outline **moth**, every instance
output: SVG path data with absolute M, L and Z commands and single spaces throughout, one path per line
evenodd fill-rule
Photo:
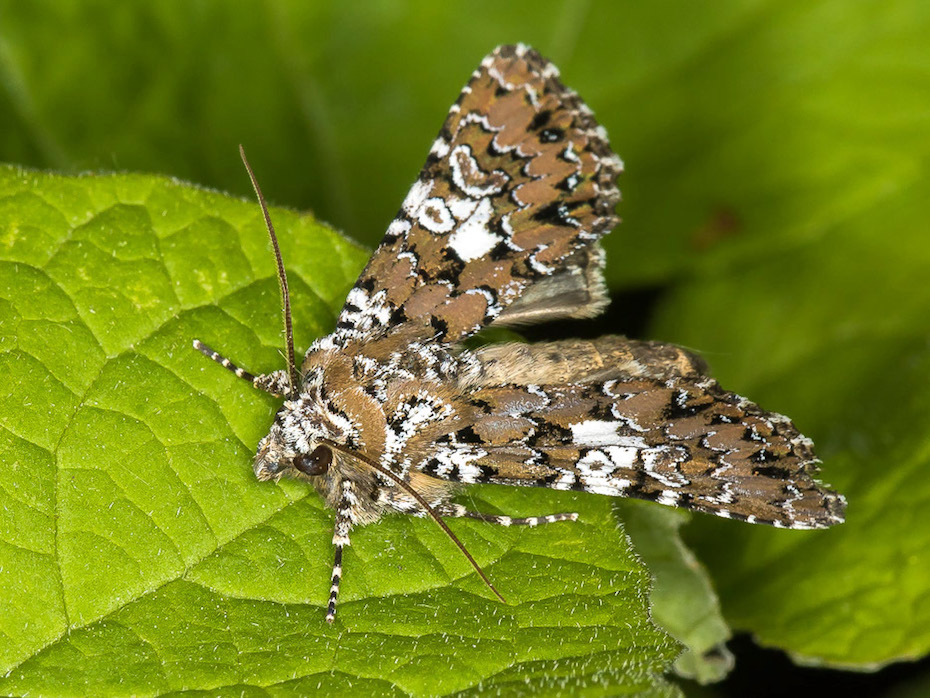
M 434 518 L 447 531 L 494 593 L 501 596 L 443 521 L 443 517 L 465 517 L 496 524 L 533 526 L 578 518 L 573 512 L 518 519 L 471 511 L 452 500 L 464 484 L 481 483 L 542 487 L 644 499 L 742 521 L 796 529 L 824 528 L 844 521 L 844 498 L 813 480 L 817 462 L 811 444 L 789 420 L 719 386 L 698 356 L 674 345 L 609 336 L 591 341 L 492 344 L 470 351 L 462 343 L 481 329 L 596 316 L 608 304 L 599 239 L 616 226 L 617 178 L 623 167 L 589 108 L 560 81 L 557 67 L 524 45 L 499 46 L 482 61 L 452 107 L 420 173 L 381 242 L 350 292 L 332 333 L 313 342 L 299 367 L 295 360 L 287 279 L 268 210 L 249 164 L 242 156 L 263 210 L 276 261 L 285 321 L 287 368 L 263 375 L 251 375 L 196 339 L 193 347 L 260 389 L 285 398 L 269 432 L 259 443 L 253 471 L 259 480 L 276 480 L 286 475 L 309 481 L 335 513 L 333 574 L 326 619 L 333 622 L 344 554 L 351 530 L 394 512 Z

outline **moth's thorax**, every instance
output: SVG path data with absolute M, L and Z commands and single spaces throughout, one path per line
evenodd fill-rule
M 349 342 L 336 346 L 331 337 L 323 337 L 310 348 L 301 367 L 301 386 L 299 396 L 283 403 L 267 436 L 260 442 L 254 468 L 259 480 L 277 479 L 284 475 L 303 477 L 293 466 L 294 459 L 326 442 L 342 445 L 396 472 L 407 472 L 427 455 L 423 447 L 458 422 L 459 399 L 464 386 L 471 384 L 481 369 L 471 352 L 453 352 L 439 343 L 409 342 L 402 338 L 383 342 L 383 351 L 375 353 Z M 361 518 L 377 518 L 384 509 L 414 510 L 420 507 L 395 490 L 392 482 L 381 479 L 361 460 L 338 451 L 328 474 L 308 479 L 332 506 L 344 480 L 351 480 L 373 494 L 360 510 Z

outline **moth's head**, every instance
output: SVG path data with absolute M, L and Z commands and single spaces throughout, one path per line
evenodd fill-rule
M 269 432 L 259 443 L 254 465 L 254 471 L 257 478 L 262 481 L 277 480 L 284 476 L 321 476 L 327 473 L 333 459 L 333 451 L 323 441 L 327 436 L 321 421 L 302 399 L 285 402 Z

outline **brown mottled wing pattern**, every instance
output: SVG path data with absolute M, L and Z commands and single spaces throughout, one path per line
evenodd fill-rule
M 449 343 L 457 342 L 498 318 L 535 283 L 551 278 L 549 293 L 565 295 L 564 303 L 603 307 L 598 289 L 601 255 L 583 251 L 617 224 L 613 209 L 620 196 L 614 181 L 623 166 L 610 148 L 604 132 L 579 97 L 560 82 L 557 69 L 532 49 L 520 45 L 500 47 L 482 62 L 452 108 L 420 174 L 381 243 L 349 295 L 332 339 L 337 346 L 355 340 L 371 341 L 386 330 L 403 325 L 405 333 Z M 517 322 L 532 321 L 542 302 L 536 298 L 512 318 Z M 585 302 L 583 294 L 591 286 L 594 298 Z
M 810 443 L 786 417 L 765 411 L 744 398 L 721 389 L 713 379 L 698 375 L 674 375 L 674 371 L 661 378 L 628 375 L 598 383 L 558 385 L 501 385 L 476 388 L 469 396 L 468 425 L 437 440 L 436 450 L 416 466 L 421 472 L 442 479 L 463 482 L 547 487 L 645 499 L 725 517 L 789 528 L 822 528 L 843 521 L 844 499 L 813 480 L 817 462 Z
M 646 499 L 731 518 L 789 528 L 816 528 L 830 526 L 843 521 L 844 498 L 814 480 L 817 462 L 810 441 L 800 434 L 787 417 L 764 410 L 743 397 L 726 391 L 705 374 L 706 366 L 700 358 L 677 346 L 609 336 L 590 341 L 565 341 L 531 344 L 501 344 L 482 347 L 472 355 L 480 368 L 462 380 L 453 417 L 406 443 L 411 471 L 449 482 L 538 486 Z

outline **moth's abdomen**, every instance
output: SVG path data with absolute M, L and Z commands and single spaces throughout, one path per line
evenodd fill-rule
M 679 376 L 662 379 L 640 377 L 586 385 L 534 386 L 501 386 L 478 389 L 471 396 L 475 419 L 466 434 L 450 434 L 439 446 L 454 449 L 477 442 L 487 455 L 473 461 L 472 481 L 586 491 L 599 494 L 640 498 L 726 517 L 790 528 L 822 528 L 843 521 L 844 499 L 813 480 L 817 461 L 810 443 L 785 416 L 768 412 L 736 394 L 722 390 L 713 379 L 697 376 Z

